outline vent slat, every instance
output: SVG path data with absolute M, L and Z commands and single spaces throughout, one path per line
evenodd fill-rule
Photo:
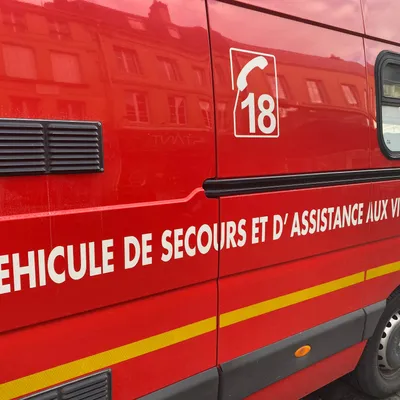
M 44 142 L 22 142 L 18 143 L 6 142 L 1 142 L 0 140 L 0 147 L 8 148 L 12 148 L 14 147 L 18 148 L 27 147 L 39 147 L 44 149 Z
M 45 160 L 44 154 L 42 155 L 35 155 L 15 154 L 10 154 L 8 155 L 0 155 L 0 161 L 3 160 Z
M 59 137 L 49 137 L 49 141 L 50 143 L 54 143 L 57 147 L 58 143 L 73 143 L 78 145 L 82 145 L 83 144 L 79 142 L 85 142 L 89 144 L 94 143 L 98 143 L 99 141 L 100 140 L 96 137 L 92 138 L 82 137 L 70 137 L 63 136 Z M 1 141 L 1 137 L 0 135 L 0 139 Z
M 17 142 L 24 141 L 41 142 L 45 141 L 43 135 L 38 136 L 30 135 L 9 135 L 9 133 L 6 135 L 2 135 L 0 132 L 0 141 L 2 142 L 17 141 Z
M 7 120 L 1 120 L 0 123 L 0 130 L 1 128 L 14 129 L 22 129 L 20 128 L 27 129 L 43 129 L 43 124 L 40 122 L 28 122 L 17 120 L 11 120 L 5 121 Z
M 17 156 L 25 154 L 38 154 L 36 155 L 42 154 L 44 157 L 45 152 L 44 148 L 27 148 L 19 147 L 17 148 L 5 148 L 1 149 L 1 154 L 5 155 L 8 154 L 11 156 L 17 155 Z
M 100 160 L 100 158 L 98 154 L 97 155 L 93 154 L 88 154 L 84 155 L 78 154 L 80 155 L 72 154 L 65 154 L 59 153 L 61 154 L 54 155 L 52 156 L 52 160 L 66 160 L 85 159 L 93 159 Z
M 46 172 L 46 168 L 44 167 L 32 167 L 28 168 L 21 167 L 17 168 L 0 168 L 0 174 L 13 174 L 17 175 L 19 174 L 42 173 Z
M 67 166 L 63 167 L 53 166 L 51 167 L 51 171 L 58 172 L 64 172 L 69 171 L 73 172 L 82 171 L 90 171 L 94 170 L 94 168 L 90 166 L 79 166 L 73 165 L 75 166 Z
M 77 165 L 98 165 L 100 164 L 100 160 L 98 159 L 82 159 L 76 160 L 78 159 L 71 160 L 65 159 L 67 160 L 51 160 L 51 164 L 54 165 L 62 166 L 65 165 L 71 165 L 71 163 L 75 163 Z
M 41 160 L 31 161 L 26 161 L 20 160 L 22 161 L 14 160 L 10 160 L 8 161 L 0 161 L 0 167 L 5 167 L 9 166 L 11 167 L 15 167 L 22 166 L 20 167 L 35 166 L 45 166 L 45 160 L 39 161 Z
M 48 126 L 49 131 L 52 130 L 81 130 L 98 130 L 99 126 L 96 124 L 91 123 L 85 124 L 75 123 L 77 124 L 65 123 L 49 123 Z
M 74 143 L 60 142 L 55 145 L 52 145 L 50 141 L 50 148 L 79 148 L 83 147 L 82 144 L 78 143 Z M 96 143 L 89 143 L 84 147 L 93 148 L 98 148 L 100 144 Z
M 50 153 L 53 154 L 66 154 L 64 155 L 71 154 L 77 154 L 75 155 L 82 154 L 82 158 L 85 154 L 89 155 L 90 154 L 94 155 L 95 154 L 100 154 L 100 150 L 99 148 L 95 148 L 91 149 L 90 153 L 85 149 L 77 149 L 71 148 L 73 149 L 66 148 L 60 147 L 62 148 L 54 148 L 54 147 L 50 149 Z
M 57 130 L 53 130 L 49 131 L 49 133 L 50 136 L 54 135 L 55 136 L 60 135 L 79 136 L 92 136 L 97 137 L 98 135 L 97 130 L 95 131 L 91 131 L 75 130 L 77 131 L 71 130 L 63 130 L 55 131 Z

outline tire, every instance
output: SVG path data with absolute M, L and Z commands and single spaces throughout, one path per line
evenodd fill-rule
M 352 380 L 360 390 L 369 395 L 378 398 L 384 398 L 389 396 L 400 390 L 400 290 L 397 290 L 388 298 L 386 307 L 380 319 L 373 335 L 368 341 L 361 357 L 358 365 L 352 376 Z

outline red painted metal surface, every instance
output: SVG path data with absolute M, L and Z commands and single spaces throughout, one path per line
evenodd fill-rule
M 276 71 L 279 82 L 279 140 L 271 138 L 259 139 L 244 138 L 240 140 L 232 135 L 233 125 L 232 113 L 226 121 L 217 120 L 216 129 L 217 137 L 218 177 L 230 177 L 341 170 L 368 168 L 369 162 L 368 119 L 367 121 L 365 66 L 363 43 L 361 38 L 263 13 L 218 2 L 210 2 L 209 8 L 212 53 L 215 76 L 222 70 L 230 74 L 230 48 L 234 48 L 274 55 L 276 59 Z M 245 99 L 247 92 L 266 93 L 277 99 L 269 78 L 275 73 L 271 62 L 263 71 L 256 67 L 248 76 L 248 87 L 239 94 L 239 103 Z M 238 90 L 232 90 L 229 74 L 222 84 L 218 81 L 215 87 L 217 110 L 220 104 L 226 104 L 228 110 L 233 110 Z M 232 58 L 232 67 L 236 81 L 239 67 L 245 64 L 253 55 L 235 52 Z M 353 92 L 355 101 L 351 104 L 344 94 L 343 87 L 349 87 Z M 251 21 L 252 28 L 247 30 L 236 29 L 240 21 Z M 305 41 L 303 37 L 313 37 L 313 42 Z M 237 108 L 237 113 L 242 114 L 248 111 Z M 226 17 L 230 15 L 228 24 Z
M 109 350 L 211 317 L 215 316 L 216 293 L 215 284 L 209 283 L 141 300 L 55 321 L 16 331 L 3 334 L 0 341 L 2 359 L 8 366 L 0 369 L 0 384 L 60 365 Z M 216 330 L 182 343 L 137 357 L 112 367 L 113 379 L 113 396 L 117 399 L 136 398 L 169 384 L 215 366 Z M 170 365 L 171 358 L 177 361 L 173 369 Z M 177 309 L 181 312 L 170 312 Z
M 379 0 L 361 0 L 363 9 L 365 29 L 366 34 L 377 38 L 394 42 L 399 43 L 399 37 L 400 31 L 397 23 L 396 22 L 396 16 L 400 10 L 400 4 L 395 0 L 386 0 L 383 2 Z
M 33 1 L 19 2 L 2 0 L 0 4 L 0 117 L 102 121 L 103 127 L 105 173 L 99 174 L 1 178 L 1 254 L 8 255 L 10 262 L 1 266 L 8 274 L 1 283 L 11 286 L 11 293 L 1 294 L 1 301 L 0 343 L 3 359 L 9 361 L 0 370 L 0 384 L 8 381 L 212 316 L 217 312 L 216 283 L 197 288 L 191 285 L 217 278 L 217 252 L 162 262 L 161 232 L 217 223 L 218 201 L 206 199 L 201 188 L 204 180 L 215 175 L 214 133 L 209 46 L 204 2 L 170 1 L 163 2 L 143 1 L 122 2 L 108 1 Z M 216 365 L 216 336 L 215 332 L 113 367 L 113 394 L 115 399 L 135 398 Z M 21 277 L 21 291 L 15 291 L 11 261 L 13 253 L 20 253 L 20 265 L 28 265 L 28 251 L 35 251 L 36 271 L 38 267 L 38 250 L 44 250 L 46 257 L 56 246 L 72 246 L 77 271 L 81 262 L 79 245 L 94 242 L 95 266 L 102 272 L 97 276 L 86 275 L 78 280 L 71 279 L 65 257 L 56 258 L 55 271 L 61 276 L 66 272 L 65 282 L 57 284 L 47 277 L 46 285 L 31 288 L 27 274 Z M 142 255 L 136 267 L 125 269 L 124 236 L 135 236 L 139 239 L 151 232 L 152 263 L 144 266 Z M 102 241 L 112 239 L 112 272 L 105 273 L 102 257 Z M 35 324 L 91 310 L 91 313 L 31 327 Z M 145 299 L 104 311 L 97 309 L 139 298 Z M 177 360 L 175 368 L 170 368 L 170 358 Z M 166 292 L 162 297 L 147 297 Z
M 296 17 L 319 23 L 331 25 L 335 27 L 349 30 L 355 32 L 364 33 L 363 20 L 361 10 L 361 5 L 359 0 L 337 0 L 333 2 L 329 0 L 309 0 L 305 2 L 296 2 L 285 0 L 238 0 L 242 3 L 258 7 L 262 9 L 274 11 L 286 14 L 289 17 Z M 298 35 L 292 35 L 293 38 Z
M 248 234 L 248 241 L 246 246 L 227 249 L 227 243 L 221 252 L 220 269 L 221 275 L 226 275 L 276 264 L 337 250 L 347 247 L 365 243 L 369 238 L 369 225 L 358 223 L 366 218 L 367 210 L 363 203 L 369 201 L 371 188 L 369 184 L 362 184 L 349 186 L 322 188 L 228 197 L 221 199 L 221 221 L 237 221 L 243 218 L 247 221 L 246 227 Z M 334 221 L 335 211 L 330 219 L 326 212 L 326 224 L 325 231 L 317 232 L 316 225 L 323 229 L 322 217 L 319 218 L 319 225 L 315 223 L 318 219 L 317 210 L 342 208 L 344 206 L 351 207 L 356 224 L 340 228 Z M 314 209 L 314 226 L 309 216 Z M 303 215 L 304 211 L 308 211 L 305 219 L 307 225 L 303 224 Z M 268 221 L 263 224 L 259 219 L 267 217 Z M 299 222 L 299 229 L 294 225 L 295 219 Z M 265 228 L 265 238 L 262 237 Z
M 356 248 L 332 253 L 295 262 L 282 264 L 251 272 L 221 279 L 220 286 L 220 314 L 272 299 L 361 272 L 366 268 L 376 266 L 369 258 L 366 248 Z M 285 338 L 361 308 L 367 304 L 369 300 L 363 284 L 361 283 L 317 297 L 255 317 L 221 329 L 219 335 L 219 362 L 225 362 L 232 358 L 245 354 L 276 342 Z M 246 339 L 248 332 L 252 332 L 250 341 Z
M 102 240 L 113 239 L 114 272 L 75 281 L 67 277 L 63 285 L 49 281 L 43 288 L 29 290 L 28 276 L 22 276 L 22 290 L 2 296 L 3 316 L 0 326 L 1 331 L 156 293 L 216 278 L 217 274 L 217 253 L 211 253 L 203 257 L 186 258 L 166 263 L 161 261 L 161 233 L 167 229 L 183 229 L 217 221 L 217 202 L 206 199 L 200 189 L 204 180 L 215 174 L 209 51 L 204 3 L 199 1 L 197 5 L 155 3 L 149 2 L 133 2 L 120 9 L 112 2 L 72 2 L 62 1 L 30 3 L 0 2 L 4 16 L 11 15 L 9 23 L 1 26 L 3 36 L 0 110 L 3 117 L 99 120 L 103 123 L 104 137 L 105 173 L 101 174 L 52 176 L 46 177 L 14 177 L 2 179 L 6 192 L 2 197 L 2 217 L 12 216 L 13 221 L 3 221 L 2 254 L 21 253 L 21 265 L 27 264 L 27 250 L 44 249 L 48 255 L 50 247 L 73 245 L 76 265 L 80 262 L 79 243 L 95 242 L 96 265 L 101 265 Z M 124 236 L 139 237 L 152 232 L 153 264 L 147 267 L 141 265 L 129 270 L 124 269 Z M 67 268 L 67 261 L 60 256 L 56 261 L 56 270 L 62 274 Z M 28 302 L 36 311 L 32 313 L 23 312 Z M 14 59 L 8 50 L 20 55 L 21 59 Z M 75 293 L 86 293 L 84 301 Z M 200 107 L 210 105 L 206 113 Z M 3 268 L 12 269 L 9 264 Z
M 366 33 L 377 40 L 365 39 L 360 1 L 310 1 L 300 7 L 292 2 L 245 0 L 232 4 L 209 0 L 207 15 L 205 1 L 169 0 L 12 1 L 0 0 L 0 117 L 102 121 L 104 133 L 105 173 L 97 174 L 1 178 L 0 215 L 1 254 L 9 257 L 1 266 L 3 288 L 10 284 L 10 293 L 0 294 L 0 384 L 212 317 L 399 260 L 399 218 L 302 235 L 291 233 L 294 212 L 358 204 L 400 197 L 398 181 L 227 197 L 220 200 L 206 198 L 202 188 L 204 180 L 215 177 L 243 177 L 393 167 L 400 164 L 383 157 L 377 141 L 374 66 L 380 50 L 400 51 L 398 46 L 383 44 L 379 38 L 398 42 L 397 25 L 387 23 L 386 7 L 378 8 L 378 1 L 362 0 Z M 398 286 L 399 272 L 381 277 L 225 327 L 129 360 L 113 366 L 113 398 L 120 400 L 139 397 L 224 362 L 383 299 Z M 297 398 L 353 369 L 362 351 L 362 343 L 265 389 L 249 398 Z M 11 256 L 18 253 L 21 266 L 28 264 L 28 252 L 33 250 L 36 264 L 42 249 L 47 256 L 53 248 L 71 246 L 77 268 L 82 244 L 93 243 L 95 275 L 72 280 L 66 256 L 56 258 L 54 273 L 59 277 L 66 273 L 65 282 L 55 283 L 48 277 L 31 288 L 27 274 L 21 277 L 21 290 L 17 290 Z M 232 112 L 250 93 L 269 94 L 276 105 L 273 115 L 279 125 L 279 138 L 238 138 L 249 123 L 245 108 Z M 218 232 L 218 221 L 226 240 L 219 254 L 212 245 L 203 255 L 199 248 L 204 245 L 193 232 L 184 244 L 186 231 L 198 232 L 203 224 Z M 239 70 L 259 53 L 265 54 L 269 65 L 254 69 L 247 76 L 247 86 L 238 93 Z M 137 265 L 127 268 L 124 239 L 134 236 L 143 244 Z M 282 236 L 274 241 L 273 226 L 275 214 L 288 218 Z M 258 238 L 253 237 L 253 218 L 267 217 L 264 243 L 262 223 L 258 219 Z M 110 261 L 103 260 L 104 246 L 109 246 Z M 389 17 L 395 14 L 393 0 Z M 261 136 L 259 125 L 254 134 Z

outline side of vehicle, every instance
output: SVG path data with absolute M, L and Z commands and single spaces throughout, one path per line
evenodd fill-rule
M 400 282 L 400 163 L 396 146 L 397 73 L 400 33 L 395 23 L 386 22 L 400 9 L 394 0 L 383 10 L 378 0 L 310 1 L 305 5 L 269 0 L 221 1 L 217 0 L 111 1 L 102 0 L 4 1 L 0 1 L 0 177 L 2 188 L 0 275 L 0 399 L 47 398 L 178 399 L 297 399 L 356 368 L 355 378 L 362 388 L 378 396 L 399 386 L 397 358 L 388 356 L 397 340 L 398 287 Z

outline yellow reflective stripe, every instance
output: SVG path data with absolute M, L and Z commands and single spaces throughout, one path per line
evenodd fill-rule
M 400 271 L 400 262 L 396 262 L 388 264 L 378 267 L 367 270 L 366 275 L 366 280 L 374 279 L 375 278 L 392 273 Z
M 332 281 L 312 287 L 288 294 L 252 305 L 229 312 L 220 315 L 220 327 L 222 328 L 243 321 L 283 308 L 292 305 L 332 292 L 363 282 L 365 273 L 361 272 L 349 276 Z
M 0 385 L 0 396 L 1 400 L 7 400 L 40 390 L 60 383 L 113 365 L 187 340 L 216 330 L 216 317 L 212 317 L 207 319 L 147 338 L 142 340 L 74 361 L 5 383 Z

